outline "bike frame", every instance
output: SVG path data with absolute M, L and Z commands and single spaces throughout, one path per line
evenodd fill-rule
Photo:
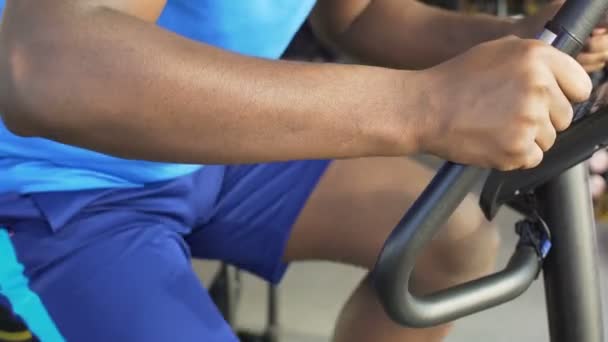
M 599 107 L 591 101 L 577 108 L 577 119 L 567 131 L 559 135 L 555 145 L 545 156 L 543 163 L 535 169 L 509 172 L 490 171 L 447 162 L 440 170 L 420 197 L 402 219 L 386 242 L 373 273 L 377 293 L 388 315 L 396 322 L 409 327 L 429 327 L 445 323 L 504 303 L 517 297 L 525 291 L 542 271 L 544 275 L 551 342 L 603 342 L 604 338 L 598 270 L 598 258 L 595 225 L 586 169 L 581 163 L 608 143 L 608 103 Z M 527 217 L 518 226 L 521 239 L 507 267 L 501 272 L 426 296 L 418 296 L 409 292 L 409 282 L 417 257 L 480 179 L 486 178 L 480 204 L 488 219 L 492 219 L 503 205 L 509 205 Z M 540 39 L 571 55 L 577 54 L 583 47 L 583 43 L 608 9 L 608 0 L 568 0 L 539 36 Z
M 584 342 L 604 342 L 604 337 L 601 302 L 595 224 L 587 182 L 587 169 L 580 165 L 565 172 L 539 189 L 539 201 L 544 204 L 542 213 L 547 223 L 552 229 L 553 250 L 545 261 L 543 268 L 551 342 L 579 341 Z

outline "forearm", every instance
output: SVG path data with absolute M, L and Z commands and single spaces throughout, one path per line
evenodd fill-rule
M 439 9 L 411 0 L 359 0 L 359 7 L 337 0 L 324 0 L 317 5 L 313 21 L 318 33 L 327 41 L 349 54 L 367 63 L 409 69 L 416 69 L 430 67 L 446 60 L 482 42 L 499 38 L 514 33 L 512 21 L 487 15 L 468 15 Z M 342 7 L 349 6 L 349 10 Z M 368 3 L 365 7 L 362 3 Z
M 372 155 L 395 155 L 416 151 L 414 125 L 406 123 L 408 115 L 395 115 L 399 108 L 410 108 L 415 116 L 419 98 L 405 91 L 395 75 L 401 71 L 369 67 L 307 64 L 272 61 L 244 57 L 181 38 L 157 27 L 111 10 L 100 10 L 83 17 L 63 17 L 60 24 L 44 26 L 50 33 L 41 34 L 31 30 L 3 42 L 4 84 L 0 106 L 8 126 L 23 134 L 39 136 L 123 157 L 153 160 L 196 163 L 236 163 L 299 159 L 356 157 Z M 12 24 L 6 21 L 4 31 L 10 30 Z

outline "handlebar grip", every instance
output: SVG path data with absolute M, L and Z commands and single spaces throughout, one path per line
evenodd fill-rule
M 576 41 L 582 49 L 585 41 L 595 27 L 602 19 L 608 9 L 608 1 L 586 0 L 571 0 L 566 2 L 555 16 L 547 25 L 547 29 L 558 35 L 565 33 Z M 579 51 L 563 51 L 571 55 L 575 54 Z
M 445 323 L 508 301 L 518 296 L 531 284 L 538 274 L 541 265 L 540 258 L 532 247 L 519 246 L 505 270 L 496 274 L 425 296 L 416 296 L 409 291 L 409 282 L 417 257 L 472 189 L 475 183 L 488 173 L 484 170 L 448 162 L 442 167 L 429 185 L 396 227 L 386 242 L 373 271 L 374 284 L 379 298 L 389 316 L 396 322 L 410 327 L 427 327 Z M 568 54 L 575 55 L 583 48 L 583 43 L 608 9 L 608 0 L 568 0 L 549 24 L 539 38 Z

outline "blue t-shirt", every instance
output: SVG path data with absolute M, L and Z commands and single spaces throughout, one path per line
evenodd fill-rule
M 125 160 L 40 138 L 24 138 L 12 135 L 0 121 L 0 193 L 13 192 L 22 193 L 77 190 L 101 188 L 136 187 L 155 182 L 167 180 L 189 174 L 199 169 L 202 165 L 190 165 L 159 163 L 143 161 Z M 164 28 L 189 38 L 243 54 L 272 59 L 279 58 L 313 7 L 315 0 L 258 0 L 236 1 L 201 0 L 170 0 L 157 23 Z M 0 0 L 0 13 L 3 12 L 5 0 Z

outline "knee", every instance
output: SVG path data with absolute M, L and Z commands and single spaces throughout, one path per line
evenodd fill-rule
M 448 221 L 433 243 L 433 257 L 439 262 L 439 266 L 444 271 L 455 276 L 480 276 L 491 271 L 495 264 L 500 244 L 500 236 L 496 226 L 485 219 L 478 205 L 477 199 L 472 195 L 467 197 L 458 209 Z

